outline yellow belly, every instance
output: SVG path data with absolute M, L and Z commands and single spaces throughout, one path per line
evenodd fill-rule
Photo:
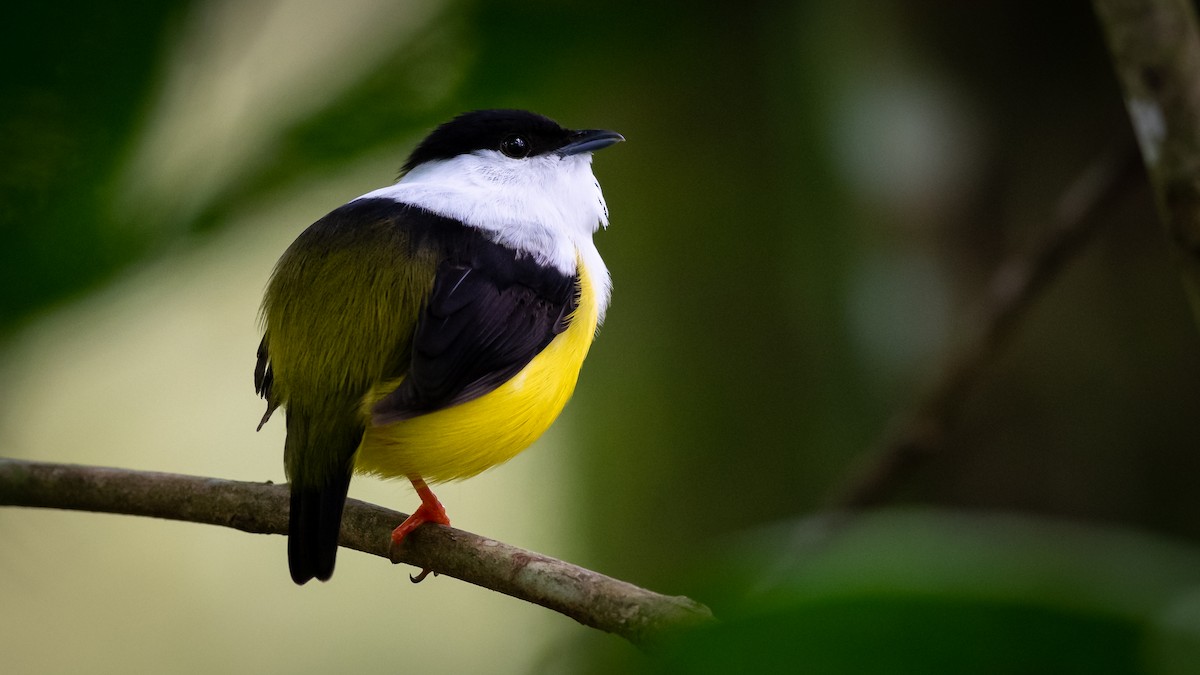
M 368 426 L 356 456 L 356 471 L 386 477 L 420 476 L 430 483 L 468 478 L 510 459 L 530 445 L 547 430 L 563 409 L 574 390 L 580 370 L 596 331 L 598 312 L 595 290 L 581 261 L 579 265 L 580 297 L 567 329 L 559 335 L 519 373 L 492 392 L 471 401 L 385 426 Z M 375 390 L 363 401 L 365 411 L 397 384 Z

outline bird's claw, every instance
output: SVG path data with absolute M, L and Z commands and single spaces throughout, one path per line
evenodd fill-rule
M 421 582 L 431 573 L 436 577 L 438 573 L 428 568 L 424 568 L 416 577 L 410 575 L 410 581 L 415 584 Z

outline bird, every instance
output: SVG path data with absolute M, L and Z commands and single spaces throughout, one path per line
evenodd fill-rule
M 523 110 L 491 109 L 466 112 L 435 128 L 410 152 L 396 182 L 346 202 L 308 226 L 282 254 L 269 277 L 259 313 L 262 332 L 254 375 L 255 390 L 268 405 L 258 429 L 281 407 L 285 414 L 284 467 L 290 486 L 288 554 L 290 576 L 296 585 L 333 576 L 345 499 L 353 473 L 409 480 L 422 503 L 391 535 L 394 546 L 423 523 L 450 524 L 445 510 L 428 485 L 469 478 L 516 456 L 547 430 L 572 396 L 583 362 L 608 309 L 611 279 L 592 237 L 608 224 L 608 208 L 592 167 L 592 153 L 626 139 L 619 133 L 598 129 L 571 130 L 544 116 Z

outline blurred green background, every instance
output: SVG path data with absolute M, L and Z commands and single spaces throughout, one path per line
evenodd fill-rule
M 0 455 L 281 482 L 282 423 L 252 433 L 263 408 L 251 389 L 258 298 L 275 259 L 302 228 L 342 202 L 392 181 L 407 152 L 431 127 L 466 109 L 521 106 L 571 126 L 618 129 L 629 141 L 596 158 L 613 223 L 597 240 L 615 279 L 614 302 L 567 414 L 547 437 L 506 467 L 438 491 L 456 525 L 652 588 L 708 602 L 725 622 L 652 658 L 556 615 L 443 577 L 414 587 L 383 561 L 344 551 L 332 583 L 296 589 L 287 577 L 283 541 L 193 525 L 89 514 L 0 509 L 0 650 L 7 672 L 379 671 L 418 672 L 1194 672 L 1200 663 L 1199 341 L 1146 187 L 1105 211 L 1103 230 L 1033 309 L 1000 361 L 984 373 L 942 455 L 900 485 L 892 507 L 836 532 L 816 513 L 885 429 L 936 377 L 941 357 L 978 327 L 971 309 L 999 260 L 1044 235 L 1058 197 L 1078 173 L 1131 134 L 1098 28 L 1086 2 L 839 0 L 729 3 L 214 0 L 189 2 L 55 3 L 8 8 L 0 25 Z M 351 494 L 406 511 L 417 503 L 407 486 L 357 478 Z

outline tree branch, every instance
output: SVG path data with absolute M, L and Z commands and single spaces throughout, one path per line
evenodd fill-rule
M 1051 228 L 1042 241 L 1031 250 L 1015 254 L 998 266 L 974 315 L 981 316 L 979 332 L 947 357 L 938 379 L 908 414 L 895 420 L 862 465 L 834 492 L 830 504 L 837 509 L 861 509 L 883 503 L 906 477 L 944 449 L 947 434 L 957 423 L 966 400 L 982 376 L 1007 345 L 1014 330 L 1066 264 L 1090 241 L 1103 219 L 1097 216 L 1129 188 L 1139 184 L 1136 155 L 1131 148 L 1121 147 L 1087 167 L 1065 191 L 1059 201 Z
M 615 634 L 643 648 L 650 648 L 671 632 L 711 622 L 713 618 L 709 608 L 686 597 L 661 595 L 571 564 L 450 527 L 421 527 L 410 535 L 398 549 L 392 551 L 390 534 L 408 515 L 349 498 L 346 505 L 340 540 L 341 546 L 431 570 L 560 612 L 587 626 Z M 0 458 L 0 505 L 66 509 L 134 515 L 218 525 L 258 534 L 287 534 L 288 522 L 288 486 L 109 468 L 34 462 Z
M 1200 323 L 1200 36 L 1198 32 L 1195 9 L 1191 0 L 1093 0 L 1094 8 L 1103 28 L 1128 111 L 1157 200 L 1158 208 L 1179 265 L 1195 319 Z

